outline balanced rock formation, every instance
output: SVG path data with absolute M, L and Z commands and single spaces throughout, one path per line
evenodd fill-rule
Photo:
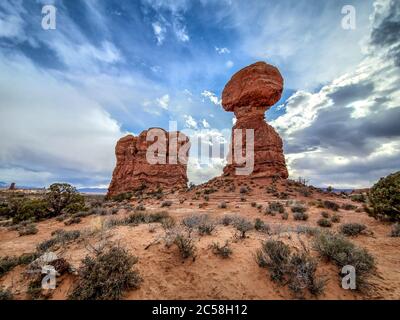
M 189 149 L 189 139 L 183 133 L 177 132 L 168 132 L 159 128 L 152 128 L 143 132 L 137 137 L 132 135 L 128 135 L 120 139 L 117 144 L 115 150 L 117 160 L 110 185 L 108 191 L 108 196 L 112 196 L 123 193 L 141 190 L 149 191 L 155 191 L 160 188 L 166 190 L 183 188 L 187 188 L 187 161 Z M 147 157 L 147 152 L 150 147 L 154 147 L 154 142 L 158 142 L 161 147 L 156 149 L 155 156 L 166 159 L 166 162 L 152 164 Z M 155 136 L 161 132 L 165 137 L 165 139 L 152 138 L 148 139 L 148 135 Z M 177 157 L 180 153 L 181 157 Z M 174 161 L 169 159 L 176 159 Z
M 234 75 L 224 88 L 222 95 L 222 106 L 227 111 L 234 112 L 237 121 L 232 130 L 233 133 L 235 129 L 254 129 L 254 169 L 250 176 L 253 178 L 259 178 L 280 177 L 286 179 L 288 174 L 283 153 L 283 147 L 282 140 L 275 130 L 265 122 L 265 112 L 280 99 L 283 89 L 283 78 L 277 68 L 264 62 L 257 62 L 241 70 Z M 233 161 L 224 168 L 224 175 L 228 176 L 235 175 L 236 167 L 242 167 L 242 165 L 237 163 L 233 156 Z M 243 134 L 242 142 L 243 155 L 246 145 L 245 130 L 242 130 Z M 234 135 L 232 134 L 232 143 L 229 157 L 233 154 L 234 139 Z

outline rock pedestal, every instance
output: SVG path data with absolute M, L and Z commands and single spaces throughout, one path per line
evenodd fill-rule
M 265 112 L 280 99 L 283 89 L 283 79 L 278 69 L 264 62 L 258 62 L 241 70 L 234 75 L 224 88 L 222 95 L 222 106 L 227 111 L 234 112 L 237 121 L 232 130 L 233 133 L 235 129 L 254 129 L 254 169 L 250 176 L 252 178 L 261 178 L 280 177 L 286 179 L 288 174 L 283 153 L 283 147 L 282 140 L 276 131 L 269 125 L 265 121 Z M 228 176 L 235 175 L 236 169 L 243 166 L 235 162 L 233 157 L 233 162 L 224 168 L 224 175 Z M 245 134 L 245 130 L 242 130 L 243 134 L 242 143 L 242 149 L 245 150 L 246 145 Z M 233 148 L 235 142 L 232 134 L 232 141 L 231 148 Z M 231 149 L 229 154 L 233 155 L 233 149 Z

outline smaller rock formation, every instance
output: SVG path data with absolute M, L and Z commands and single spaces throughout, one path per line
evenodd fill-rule
M 128 135 L 120 139 L 117 144 L 115 150 L 117 160 L 110 185 L 108 191 L 108 196 L 145 189 L 146 192 L 154 191 L 160 188 L 166 190 L 183 188 L 187 188 L 187 161 L 189 149 L 189 139 L 182 132 L 166 132 L 165 130 L 157 128 L 153 128 L 144 131 L 137 137 L 132 135 Z M 166 159 L 166 163 L 150 164 L 146 155 L 149 147 L 154 147 L 154 142 L 158 142 L 160 147 L 154 155 Z M 151 138 L 147 142 L 147 136 L 162 132 L 166 139 Z M 177 159 L 179 153 L 184 156 Z
M 16 190 L 16 183 L 15 182 L 11 183 L 11 184 L 9 188 L 9 190 Z
M 283 78 L 277 68 L 264 62 L 257 62 L 241 70 L 234 75 L 224 88 L 222 95 L 222 106 L 227 111 L 234 112 L 237 121 L 233 128 L 232 133 L 237 129 L 254 129 L 254 169 L 250 177 L 266 178 L 278 176 L 285 179 L 289 176 L 285 163 L 282 140 L 273 128 L 265 122 L 265 112 L 280 99 L 283 89 Z M 224 169 L 224 174 L 227 176 L 235 175 L 235 169 L 241 165 L 233 161 L 232 163 L 227 165 Z M 245 150 L 245 135 L 243 132 L 243 142 L 242 149 Z M 232 135 L 232 148 L 234 144 L 234 136 Z M 233 149 L 230 149 L 230 155 L 233 155 Z

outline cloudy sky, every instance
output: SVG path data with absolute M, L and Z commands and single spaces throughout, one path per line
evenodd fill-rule
M 170 120 L 177 121 L 179 130 L 192 129 L 192 136 L 222 137 L 232 127 L 233 115 L 224 111 L 220 105 L 221 92 L 233 73 L 249 64 L 262 60 L 279 67 L 285 81 L 285 89 L 281 100 L 265 116 L 284 139 L 285 154 L 291 177 L 306 177 L 314 186 L 367 187 L 379 178 L 400 168 L 400 1 L 392 0 L 327 1 L 307 0 L 268 1 L 210 0 L 143 0 L 139 1 L 93 0 L 1 0 L 0 9 L 0 181 L 33 186 L 43 186 L 56 181 L 66 181 L 81 187 L 103 187 L 108 185 L 115 162 L 114 147 L 117 140 L 127 133 L 137 134 L 150 127 L 168 128 Z M 197 184 L 220 174 L 224 164 L 224 159 L 214 158 L 206 166 L 193 157 L 189 166 L 189 179 Z M 42 25 L 42 6 L 52 3 L 57 9 L 55 30 L 43 30 Z M 351 4 L 355 10 L 355 29 L 342 28 L 342 7 Z

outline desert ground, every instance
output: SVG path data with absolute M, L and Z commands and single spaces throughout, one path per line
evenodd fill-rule
M 140 287 L 123 293 L 123 299 L 298 299 L 400 299 L 400 272 L 399 237 L 391 237 L 391 224 L 376 220 L 368 215 L 363 208 L 363 203 L 352 200 L 352 195 L 324 191 L 289 180 L 275 182 L 268 180 L 243 181 L 220 177 L 192 189 L 161 193 L 156 196 L 143 194 L 135 195 L 131 199 L 118 202 L 101 200 L 103 196 L 86 196 L 86 203 L 101 202 L 101 206 L 91 210 L 74 223 L 68 225 L 58 217 L 36 223 L 37 234 L 20 236 L 18 231 L 3 221 L 0 230 L 0 257 L 16 257 L 36 251 L 39 244 L 52 238 L 52 233 L 60 229 L 67 231 L 80 230 L 80 237 L 52 247 L 52 251 L 67 261 L 70 270 L 57 278 L 56 290 L 44 290 L 34 298 L 67 299 L 77 280 L 78 271 L 85 256 L 93 254 L 93 250 L 111 243 L 121 246 L 139 259 L 135 266 L 142 279 Z M 366 249 L 374 259 L 376 268 L 368 277 L 368 290 L 346 290 L 341 287 L 340 268 L 320 255 L 313 245 L 315 234 L 309 230 L 339 232 L 343 224 L 354 222 L 365 225 L 366 229 L 358 235 L 345 237 L 357 246 Z M 295 252 L 305 250 L 317 261 L 316 275 L 325 281 L 325 287 L 322 293 L 316 296 L 305 290 L 298 296 L 287 285 L 272 280 L 268 268 L 261 268 L 256 261 L 256 253 L 263 242 L 271 239 L 283 241 Z M 195 228 L 189 232 L 196 250 L 194 255 L 184 259 L 176 246 L 168 242 L 168 234 L 179 231 L 186 232 L 188 228 L 181 224 L 184 218 L 205 214 L 213 224 L 213 230 L 202 235 Z M 15 299 L 33 299 L 28 289 L 32 277 L 27 273 L 28 265 L 19 265 L 0 276 L 0 286 L 10 289 Z M 174 226 L 169 226 L 162 223 L 112 224 L 109 220 L 120 221 L 132 214 L 139 212 L 146 215 L 163 212 L 174 220 Z M 228 217 L 241 217 L 253 223 L 258 218 L 264 223 L 262 228 L 252 228 L 242 237 L 235 226 L 220 223 Z M 306 221 L 295 220 L 291 207 L 294 203 L 303 204 L 309 217 Z M 211 247 L 214 242 L 223 246 L 227 240 L 232 254 L 227 258 L 216 255 Z M 318 225 L 322 211 L 328 217 L 335 215 L 338 221 L 325 228 Z M 280 213 L 272 213 L 265 209 L 275 202 L 282 202 L 287 219 Z M 323 206 L 325 200 L 335 203 L 341 207 L 336 211 Z

